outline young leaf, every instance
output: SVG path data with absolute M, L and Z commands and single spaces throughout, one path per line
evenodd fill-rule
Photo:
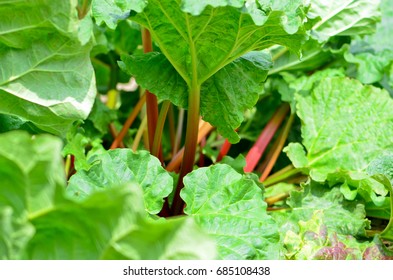
M 52 133 L 64 135 L 68 128 L 75 120 L 87 118 L 93 104 L 96 91 L 95 87 L 94 72 L 90 62 L 90 44 L 82 45 L 78 38 L 78 22 L 76 10 L 76 1 L 39 1 L 15 1 L 2 4 L 0 8 L 0 17 L 3 19 L 0 24 L 0 59 L 2 67 L 0 74 L 0 93 L 1 99 L 0 112 L 17 116 L 33 122 L 39 128 Z
M 291 206 L 291 210 L 273 212 L 272 215 L 281 228 L 280 233 L 283 244 L 287 251 L 286 258 L 292 259 L 362 259 L 362 253 L 367 247 L 365 242 L 356 239 L 356 237 L 364 238 L 366 235 L 366 229 L 370 228 L 370 223 L 366 218 L 366 214 L 364 204 L 360 201 L 347 201 L 338 187 L 331 188 L 326 184 L 319 184 L 313 180 L 305 185 L 303 191 L 292 191 L 287 203 Z M 374 246 L 371 242 L 369 245 Z
M 280 255 L 278 228 L 271 218 L 266 212 L 266 204 L 263 200 L 262 190 L 256 185 L 254 181 L 238 173 L 228 165 L 223 164 L 219 164 L 208 168 L 201 168 L 187 175 L 184 179 L 184 188 L 180 194 L 186 203 L 185 213 L 194 217 L 197 223 L 207 232 L 216 239 L 218 246 L 219 259 L 278 259 Z
M 393 102 L 386 91 L 370 86 L 364 86 L 357 81 L 344 78 L 326 78 L 319 83 L 309 95 L 296 94 L 297 106 L 297 113 L 303 123 L 302 128 L 303 145 L 306 150 L 298 143 L 292 143 L 284 149 L 297 168 L 306 168 L 310 171 L 310 175 L 314 180 L 322 182 L 327 178 L 328 174 L 342 170 L 347 171 L 362 171 L 366 169 L 369 163 L 381 154 L 393 151 L 393 147 L 389 141 L 393 136 L 393 114 L 391 110 Z
M 146 151 L 140 151 L 136 153 L 126 149 L 116 149 L 100 154 L 90 160 L 96 163 L 87 171 L 81 170 L 71 177 L 67 190 L 69 197 L 78 200 L 83 200 L 94 192 L 102 190 L 127 183 L 134 183 L 141 186 L 144 192 L 144 198 L 147 210 L 150 214 L 157 214 L 161 209 L 163 205 L 163 198 L 167 197 L 171 192 L 173 187 L 173 179 L 162 167 L 158 159 L 152 156 Z
M 326 186 L 315 182 L 311 182 L 305 186 L 304 191 L 292 191 L 290 199 L 287 202 L 292 208 L 289 221 L 309 220 L 316 211 L 323 213 L 323 224 L 329 229 L 340 234 L 356 236 L 365 236 L 366 234 L 365 230 L 370 226 L 370 222 L 366 218 L 366 213 L 363 204 L 357 201 L 346 201 L 339 188 L 334 188 L 330 189 Z
M 310 260 L 314 259 L 321 260 L 350 260 L 373 259 L 387 259 L 391 258 L 391 253 L 386 250 L 377 237 L 373 240 L 375 242 L 359 241 L 351 235 L 346 235 L 340 234 L 326 227 L 324 223 L 324 213 L 316 210 L 310 219 L 299 222 L 299 231 L 295 232 L 290 230 L 284 232 L 285 236 L 284 243 L 288 251 L 286 255 L 288 259 L 303 260 Z

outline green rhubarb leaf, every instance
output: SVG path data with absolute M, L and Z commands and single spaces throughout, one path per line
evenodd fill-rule
M 383 155 L 377 158 L 371 162 L 367 169 L 368 174 L 372 175 L 377 178 L 380 182 L 384 184 L 389 191 L 391 197 L 386 197 L 384 201 L 383 207 L 376 207 L 373 205 L 369 205 L 370 208 L 374 210 L 374 214 L 375 213 L 383 218 L 387 219 L 390 221 L 385 229 L 380 235 L 384 239 L 393 240 L 393 196 L 392 198 L 393 190 L 393 154 L 386 154 L 388 155 Z M 377 206 L 381 205 L 376 205 Z
M 256 93 L 261 93 L 261 83 L 265 80 L 266 72 L 270 64 L 266 59 L 266 54 L 260 53 L 253 53 L 243 56 L 249 52 L 255 50 L 263 50 L 275 44 L 281 44 L 298 54 L 300 47 L 306 36 L 302 25 L 305 7 L 298 1 L 282 1 L 278 4 L 262 3 L 260 8 L 250 6 L 244 0 L 235 5 L 232 1 L 228 6 L 226 2 L 213 2 L 206 1 L 199 3 L 183 2 L 180 6 L 180 0 L 151 0 L 142 13 L 131 16 L 133 20 L 150 30 L 153 40 L 159 45 L 160 49 L 169 62 L 159 55 L 149 54 L 143 63 L 140 57 L 135 59 L 142 64 L 150 60 L 158 63 L 156 65 L 148 64 L 150 74 L 148 78 L 141 74 L 142 70 L 136 65 L 132 66 L 132 58 L 128 62 L 124 57 L 129 73 L 139 77 L 138 83 L 157 95 L 161 99 L 168 99 L 173 103 L 183 107 L 187 107 L 188 95 L 191 87 L 201 88 L 201 115 L 213 125 L 217 127 L 220 133 L 232 142 L 236 142 L 240 139 L 234 131 L 240 124 L 243 119 L 243 111 L 255 105 L 257 98 Z M 262 13 L 265 19 L 258 18 L 255 13 Z M 182 8 L 194 14 L 199 16 L 193 16 L 184 12 Z M 175 71 L 168 67 L 170 62 Z M 241 5 L 241 9 L 233 7 Z
M 192 216 L 204 231 L 208 233 L 217 240 L 218 248 L 219 259 L 278 259 L 280 255 L 279 238 L 278 229 L 275 223 L 266 212 L 266 204 L 263 199 L 262 190 L 256 185 L 254 181 L 238 173 L 228 165 L 223 164 L 219 164 L 208 168 L 201 168 L 187 175 L 184 179 L 184 188 L 181 192 L 181 196 L 186 204 L 185 213 Z
M 380 7 L 382 17 L 381 21 L 377 25 L 376 32 L 370 35 L 364 37 L 364 41 L 369 44 L 372 48 L 378 52 L 389 49 L 393 49 L 393 43 L 391 39 L 390 41 L 389 34 L 390 36 L 391 27 L 393 23 L 393 7 L 389 0 L 381 0 Z
M 267 76 L 267 71 L 271 66 L 270 56 L 266 53 L 260 52 L 251 52 L 227 65 L 204 83 L 201 88 L 201 114 L 204 119 L 217 127 L 219 132 L 231 142 L 236 142 L 240 140 L 234 129 L 239 127 L 244 118 L 243 113 L 245 110 L 253 107 L 257 101 L 259 96 L 263 90 L 263 83 Z M 121 67 L 134 76 L 139 84 L 157 95 L 160 99 L 169 100 L 176 105 L 184 108 L 188 108 L 188 86 L 165 57 L 165 56 L 159 53 L 150 53 L 146 55 L 132 56 L 122 56 L 123 63 L 119 63 Z M 150 75 L 145 75 L 145 71 L 149 71 Z
M 96 21 L 98 25 L 105 23 L 110 29 L 115 29 L 118 23 L 118 21 L 127 19 L 129 16 L 131 11 L 141 12 L 147 4 L 147 0 L 93 0 L 92 5 L 92 14 Z
M 203 119 L 208 122 L 217 127 L 219 133 L 231 142 L 237 142 L 241 139 L 234 130 L 239 127 L 244 118 L 243 115 L 244 111 L 251 108 L 257 103 L 259 96 L 263 91 L 263 83 L 267 76 L 268 70 L 271 66 L 271 62 L 270 55 L 260 52 L 250 52 L 229 64 L 219 71 L 202 85 L 201 92 L 201 106 L 200 111 Z
M 104 134 L 108 131 L 108 127 L 110 123 L 116 119 L 116 115 L 115 111 L 110 110 L 107 106 L 102 103 L 97 97 L 94 103 L 94 105 L 87 120 L 92 122 L 93 126 L 101 133 Z
M 151 0 L 143 12 L 130 18 L 149 29 L 154 40 L 158 43 L 161 50 L 177 71 L 181 75 L 188 85 L 191 85 L 191 79 L 196 79 L 197 84 L 201 84 L 223 67 L 251 50 L 264 49 L 276 44 L 281 44 L 298 53 L 303 39 L 305 39 L 304 30 L 302 26 L 302 13 L 298 13 L 299 22 L 295 31 L 290 33 L 285 30 L 286 23 L 281 18 L 286 15 L 287 10 L 280 9 L 274 10 L 274 5 L 269 5 L 265 9 L 267 13 L 267 20 L 262 24 L 255 23 L 249 13 L 240 10 L 229 6 L 215 8 L 211 6 L 206 7 L 199 16 L 191 16 L 181 10 L 178 0 Z M 280 7 L 288 6 L 291 1 L 281 1 Z M 298 10 L 302 10 L 303 6 L 296 1 Z M 291 13 L 297 9 L 291 9 Z
M 247 12 L 252 18 L 257 25 L 263 25 L 268 19 L 270 11 L 283 11 L 281 18 L 281 22 L 288 33 L 294 33 L 302 23 L 299 14 L 305 13 L 300 7 L 306 2 L 302 0 L 289 1 L 283 1 L 259 0 L 254 2 L 242 0 L 204 0 L 200 1 L 186 0 L 182 0 L 182 10 L 196 16 L 201 14 L 202 12 L 208 5 L 214 7 L 222 7 L 229 6 L 237 8 L 242 8 L 243 12 Z
M 358 81 L 345 78 L 325 78 L 308 95 L 296 94 L 297 113 L 302 122 L 302 134 L 305 159 L 304 154 L 300 157 L 301 144 L 290 144 L 285 150 L 296 167 L 307 168 L 313 180 L 324 182 L 329 174 L 339 171 L 364 171 L 372 160 L 383 154 L 393 151 L 393 147 L 389 141 L 393 136 L 393 114 L 391 110 L 393 102 L 386 91 L 370 86 L 364 86 Z
M 345 77 L 345 73 L 344 69 L 329 68 L 325 70 L 316 72 L 311 76 L 301 76 L 295 75 L 291 73 L 284 72 L 279 75 L 283 78 L 281 79 L 274 79 L 275 86 L 280 94 L 283 101 L 290 103 L 292 112 L 296 112 L 296 101 L 295 96 L 297 93 L 304 94 L 308 94 L 317 83 L 321 80 L 328 77 Z
M 165 198 L 171 193 L 173 186 L 173 179 L 162 167 L 158 159 L 152 156 L 146 151 L 133 152 L 127 149 L 118 149 L 102 153 L 91 158 L 90 162 L 96 162 L 88 171 L 81 170 L 71 177 L 67 190 L 68 196 L 78 200 L 83 200 L 94 192 L 102 190 L 127 183 L 134 183 L 141 186 L 144 192 L 144 197 L 146 208 L 149 213 L 156 214 L 161 210 Z
M 353 200 L 358 194 L 367 202 L 371 202 L 377 206 L 382 206 L 385 202 L 385 197 L 388 193 L 388 189 L 386 188 L 385 184 L 381 182 L 372 176 L 362 172 L 346 172 L 342 171 L 342 172 L 333 173 L 328 175 L 327 180 L 330 186 L 340 186 L 341 190 L 347 200 Z
M 355 201 L 347 201 L 339 188 L 334 188 L 330 189 L 325 185 L 314 182 L 310 182 L 302 191 L 292 191 L 290 199 L 287 202 L 292 209 L 289 221 L 299 221 L 301 220 L 306 221 L 312 218 L 316 210 L 323 213 L 323 224 L 329 229 L 340 234 L 358 236 L 365 236 L 366 234 L 365 229 L 369 229 L 370 223 L 366 218 L 366 214 L 364 206 L 361 202 Z
M 393 9 L 389 0 L 382 0 L 381 5 L 382 21 L 377 24 L 376 32 L 370 35 L 363 37 L 356 37 L 351 46 L 350 51 L 345 54 L 345 58 L 347 61 L 356 65 L 356 78 L 365 83 L 373 83 L 380 82 L 388 75 L 393 64 L 393 45 L 389 37 L 389 36 L 393 22 Z
M 160 100 L 170 100 L 174 105 L 186 108 L 188 104 L 188 87 L 186 83 L 162 53 L 154 52 L 140 55 L 122 55 L 119 64 L 121 69 L 134 77 L 139 85 L 157 95 Z M 149 76 L 145 74 L 149 72 Z
M 311 39 L 302 47 L 302 59 L 300 60 L 292 54 L 287 52 L 283 47 L 278 47 L 273 50 L 274 67 L 270 72 L 271 74 L 286 70 L 309 70 L 316 69 L 324 63 L 332 61 L 334 56 L 330 45 L 338 40 L 339 44 L 332 49 L 340 48 L 345 41 L 341 42 L 337 37 L 371 34 L 375 31 L 376 24 L 380 18 L 379 5 L 380 1 L 364 0 L 342 0 L 327 1 L 318 0 L 313 1 L 307 14 L 311 28 Z
M 356 64 L 357 70 L 356 78 L 362 82 L 368 84 L 376 83 L 382 80 L 386 72 L 388 72 L 391 65 L 393 61 L 393 50 L 385 50 L 376 54 L 374 53 L 364 52 L 357 54 L 353 54 L 349 52 L 345 54 L 345 58 L 347 62 Z
M 76 171 L 82 170 L 89 170 L 91 166 L 95 164 L 94 156 L 105 153 L 106 151 L 102 145 L 102 139 L 89 136 L 83 127 L 80 127 L 80 124 L 76 124 L 68 131 L 66 140 L 67 140 L 66 144 L 63 149 L 61 153 L 65 156 L 72 155 L 74 156 L 74 167 Z
M 76 1 L 63 1 L 35 0 L 33 1 L 9 1 L 1 5 L 0 10 L 1 21 L 0 26 L 0 58 L 2 70 L 0 74 L 0 94 L 1 98 L 0 111 L 2 113 L 13 115 L 32 122 L 40 129 L 56 134 L 64 135 L 69 127 L 75 120 L 84 119 L 88 116 L 94 101 L 95 93 L 95 84 L 94 73 L 90 60 L 90 44 L 82 45 L 78 38 L 78 30 L 79 24 L 76 8 Z
M 382 155 L 378 157 L 370 163 L 366 170 L 369 175 L 381 174 L 387 177 L 387 178 L 393 186 L 393 154 L 385 154 L 387 155 Z
M 317 21 L 312 29 L 312 36 L 322 42 L 333 36 L 346 36 L 372 34 L 375 30 L 376 24 L 380 19 L 380 13 L 379 9 L 380 1 L 368 0 L 335 0 L 327 2 L 322 0 L 312 2 L 308 15 L 311 18 L 317 18 Z
M 23 120 L 20 118 L 15 116 L 3 114 L 0 114 L 0 133 L 2 133 L 14 130 L 24 130 L 32 134 L 36 134 L 44 132 L 35 126 L 31 122 Z

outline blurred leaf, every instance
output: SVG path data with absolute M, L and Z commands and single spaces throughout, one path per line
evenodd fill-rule
M 0 112 L 16 116 L 32 122 L 40 129 L 63 136 L 75 120 L 86 118 L 91 110 L 96 92 L 94 74 L 89 55 L 91 44 L 84 45 L 79 41 L 78 34 L 79 23 L 76 11 L 76 1 L 62 1 L 34 0 L 32 1 L 13 1 L 0 5 L 0 15 L 3 19 L 0 24 L 0 59 L 2 67 L 0 74 L 0 93 L 2 101 L 0 105 Z
M 212 259 L 216 257 L 215 243 L 198 228 L 190 217 L 182 217 L 171 220 L 154 220 L 148 217 L 143 200 L 143 191 L 136 183 L 106 189 L 92 194 L 81 201 L 73 201 L 66 198 L 63 193 L 66 184 L 60 152 L 61 148 L 61 140 L 49 135 L 30 136 L 25 132 L 12 132 L 0 134 L 0 259 L 76 259 Z M 154 168 L 154 163 L 148 166 L 150 173 Z

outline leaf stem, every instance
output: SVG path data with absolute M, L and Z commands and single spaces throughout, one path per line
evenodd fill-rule
M 184 147 L 178 151 L 172 158 L 172 159 L 168 165 L 167 164 L 166 170 L 170 172 L 175 171 L 177 171 L 181 164 L 184 154 Z M 205 136 L 214 128 L 207 122 L 202 121 L 201 120 L 202 124 L 199 129 L 197 143 L 200 143 L 204 136 Z
M 225 141 L 222 146 L 220 150 L 219 155 L 217 157 L 216 162 L 217 162 L 221 161 L 224 156 L 226 156 L 230 149 L 232 144 L 226 139 L 225 140 Z
M 301 170 L 295 168 L 291 165 L 290 165 L 270 176 L 264 181 L 262 182 L 266 188 L 280 182 L 284 181 L 292 177 L 301 173 Z
M 184 202 L 180 197 L 180 192 L 183 186 L 183 177 L 193 170 L 198 140 L 199 123 L 200 115 L 200 98 L 201 82 L 198 76 L 198 60 L 196 47 L 190 26 L 189 17 L 187 14 L 185 18 L 188 31 L 188 41 L 190 50 L 191 62 L 191 79 L 188 85 L 189 85 L 188 105 L 187 122 L 184 156 L 180 172 L 177 186 L 172 206 L 172 215 L 178 215 L 183 213 Z
M 128 130 L 129 129 L 141 110 L 146 100 L 146 94 L 143 94 L 136 105 L 131 112 L 120 132 L 114 140 L 110 148 L 110 149 L 114 149 L 119 147 L 119 146 L 126 134 Z
M 172 104 L 170 104 L 168 115 L 169 136 L 170 140 L 170 142 L 172 151 L 172 155 L 174 155 L 174 153 L 173 152 L 176 139 L 175 122 L 174 109 Z
M 156 126 L 156 130 L 154 134 L 155 135 L 152 148 L 151 149 L 151 154 L 159 158 L 161 158 L 159 156 L 161 148 L 161 142 L 164 124 L 165 124 L 165 120 L 170 106 L 170 101 L 164 101 L 161 107 L 160 113 Z M 161 161 L 162 163 L 162 159 L 160 159 Z
M 266 148 L 270 142 L 279 127 L 286 116 L 290 108 L 288 104 L 284 102 L 284 104 L 280 106 L 273 116 L 269 121 L 256 142 L 253 146 L 249 151 L 246 157 L 246 165 L 244 168 L 244 172 L 252 172 L 255 168 L 258 162 L 262 156 Z
M 181 108 L 179 111 L 178 116 L 178 122 L 177 126 L 176 135 L 175 141 L 173 149 L 173 155 L 175 155 L 178 153 L 182 137 L 183 131 L 184 120 L 185 110 Z
M 158 104 L 157 97 L 146 89 L 146 104 L 147 122 L 148 132 L 149 146 L 149 150 L 152 152 L 157 124 L 158 118 Z M 147 53 L 153 51 L 151 35 L 148 29 L 144 28 L 142 30 L 142 41 L 143 49 L 144 53 Z M 159 157 L 160 151 L 158 151 L 154 156 Z M 162 156 L 160 160 L 162 163 Z M 161 138 L 161 135 L 157 137 Z M 159 146 L 159 150 L 162 148 Z
M 265 201 L 268 205 L 268 206 L 272 206 L 274 204 L 287 198 L 288 196 L 289 198 L 289 192 L 284 192 L 286 193 L 283 193 L 273 196 L 266 198 Z
M 268 176 L 273 168 L 281 152 L 287 138 L 294 119 L 294 114 L 291 114 L 279 136 L 275 142 L 274 143 L 272 148 L 267 155 L 265 160 L 262 164 L 262 175 L 260 176 L 260 180 L 261 182 L 265 180 Z
M 132 150 L 135 152 L 138 148 L 140 142 L 142 138 L 143 134 L 146 129 L 147 123 L 147 116 L 145 115 L 142 120 L 142 121 L 134 138 L 134 140 L 132 146 Z
M 198 140 L 198 131 L 200 103 L 200 87 L 195 79 L 193 79 L 192 86 L 189 93 L 187 121 L 187 126 L 185 144 L 184 155 L 178 182 L 173 202 L 172 209 L 172 214 L 177 215 L 182 214 L 183 210 L 184 203 L 180 197 L 180 192 L 183 186 L 183 179 L 187 174 L 193 170 L 194 163 Z

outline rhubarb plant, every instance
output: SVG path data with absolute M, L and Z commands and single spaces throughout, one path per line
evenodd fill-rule
M 306 1 L 224 0 L 77 0 L 55 1 L 40 0 L 0 1 L 0 85 L 0 259 L 287 259 L 393 259 L 393 188 L 393 161 L 392 70 L 391 42 L 386 40 L 393 17 L 389 0 Z

